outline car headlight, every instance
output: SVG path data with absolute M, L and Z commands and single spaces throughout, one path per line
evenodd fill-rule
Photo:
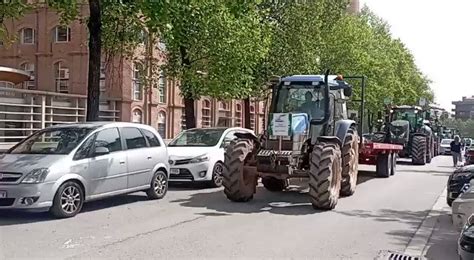
M 39 183 L 43 182 L 49 172 L 49 169 L 47 168 L 41 168 L 39 169 L 32 170 L 29 174 L 28 172 L 27 176 L 23 179 L 22 183 L 32 184 Z
M 196 157 L 190 160 L 190 163 L 198 163 L 206 161 L 210 160 L 208 159 L 210 158 L 206 155 L 203 155 Z

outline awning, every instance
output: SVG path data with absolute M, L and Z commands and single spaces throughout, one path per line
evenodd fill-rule
M 24 82 L 30 79 L 30 74 L 25 71 L 8 67 L 6 67 L 0 66 L 0 81 L 3 81 L 10 82 L 16 85 Z

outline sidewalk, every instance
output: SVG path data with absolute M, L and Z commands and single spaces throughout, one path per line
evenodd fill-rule
M 451 208 L 447 205 L 443 207 L 437 220 L 436 225 L 426 246 L 423 252 L 423 256 L 430 260 L 454 260 L 459 259 L 457 252 L 457 241 L 459 236 L 459 232 L 453 227 L 451 217 Z

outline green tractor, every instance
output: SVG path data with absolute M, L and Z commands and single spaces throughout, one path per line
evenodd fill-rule
M 383 127 L 384 131 L 376 134 L 376 140 L 382 142 L 382 141 L 403 145 L 404 149 L 400 152 L 399 157 L 412 158 L 412 164 L 419 165 L 425 165 L 426 163 L 430 163 L 435 153 L 435 136 L 433 131 L 430 126 L 431 122 L 426 119 L 426 111 L 417 106 L 411 106 L 404 105 L 400 106 L 392 106 L 388 107 L 385 119 L 385 123 Z
M 235 134 L 238 138 L 227 147 L 225 155 L 223 177 L 224 193 L 230 201 L 245 202 L 251 200 L 256 191 L 257 181 L 260 176 L 265 189 L 272 191 L 283 191 L 288 185 L 291 178 L 305 179 L 308 181 L 310 201 L 315 209 L 331 210 L 335 207 L 340 196 L 350 196 L 355 192 L 358 173 L 359 143 L 358 124 L 353 120 L 349 120 L 346 104 L 352 93 L 352 87 L 339 76 L 329 76 L 327 72 L 325 75 L 299 75 L 280 78 L 271 85 L 271 101 L 268 130 L 260 137 L 249 134 Z M 365 78 L 359 76 L 364 87 Z M 363 112 L 363 86 L 361 106 Z

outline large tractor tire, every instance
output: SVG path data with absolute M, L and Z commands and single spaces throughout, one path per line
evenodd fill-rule
M 357 134 L 357 130 L 351 128 L 346 135 L 343 145 L 342 150 L 342 176 L 340 196 L 350 196 L 354 194 L 356 188 L 357 182 L 358 173 L 359 157 L 359 139 Z
M 330 210 L 335 208 L 340 194 L 341 184 L 341 175 L 342 171 L 341 162 L 342 162 L 340 149 L 338 145 L 333 143 L 320 143 L 314 146 L 311 156 L 311 162 L 309 176 L 309 192 L 311 203 L 315 209 Z
M 246 162 L 247 156 L 253 151 L 253 144 L 251 140 L 239 139 L 230 144 L 226 150 L 224 162 L 223 177 L 224 192 L 228 199 L 235 202 L 246 202 L 252 199 L 256 190 L 257 182 L 257 175 L 244 167 Z
M 424 136 L 414 136 L 412 142 L 411 152 L 412 160 L 412 164 L 419 165 L 424 165 L 426 164 L 427 152 L 426 137 Z
M 426 138 L 427 142 L 427 150 L 426 159 L 426 163 L 431 163 L 431 161 L 434 156 L 434 147 L 433 145 L 434 141 L 432 137 L 429 136 Z
M 273 192 L 277 192 L 285 190 L 288 186 L 288 180 L 283 180 L 272 177 L 263 177 L 262 179 L 262 183 L 264 187 L 268 190 Z

